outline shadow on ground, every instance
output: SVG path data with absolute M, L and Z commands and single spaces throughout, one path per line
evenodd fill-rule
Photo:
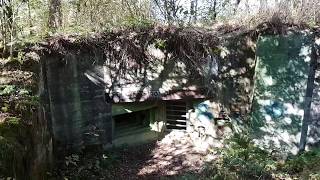
M 86 155 L 80 155 L 79 160 L 76 165 L 72 164 L 66 165 L 65 161 L 57 172 L 58 172 L 57 176 L 70 179 L 115 179 L 119 180 L 123 179 L 127 180 L 142 179 L 180 179 L 186 176 L 191 176 L 195 178 L 201 176 L 201 172 L 203 169 L 207 158 L 205 150 L 202 151 L 192 145 L 192 142 L 186 133 L 179 132 L 177 133 L 172 132 L 159 141 L 131 147 L 123 147 L 104 152 L 86 153 Z

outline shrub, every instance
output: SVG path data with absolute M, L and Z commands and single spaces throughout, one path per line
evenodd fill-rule
M 223 166 L 229 171 L 232 171 L 238 177 L 254 178 L 258 178 L 262 179 L 270 177 L 271 173 L 276 169 L 276 162 L 273 160 L 268 152 L 263 150 L 256 146 L 254 144 L 251 139 L 247 135 L 235 134 L 231 139 L 229 144 L 227 148 L 222 151 L 222 157 L 223 155 L 222 162 Z
M 288 159 L 283 168 L 283 170 L 291 174 L 301 173 L 304 171 L 308 171 L 312 172 L 314 169 L 316 173 L 318 169 L 319 172 L 320 168 L 319 166 L 320 164 L 320 149 L 315 149 L 308 152 L 305 152 L 299 155 Z
M 315 149 L 311 151 L 303 153 L 299 155 L 290 157 L 286 161 L 280 160 L 279 161 L 270 153 L 260 148 L 253 143 L 249 135 L 245 134 L 236 134 L 226 141 L 226 147 L 219 151 L 220 158 L 213 166 L 211 165 L 206 169 L 206 173 L 210 172 L 210 177 L 214 173 L 213 179 L 293 179 L 311 179 L 313 180 L 320 179 L 320 149 Z
M 267 151 L 263 150 L 258 147 L 254 145 L 251 139 L 248 135 L 242 134 L 236 134 L 227 141 L 227 146 L 220 151 L 221 159 L 216 165 L 217 171 L 214 179 L 249 179 L 253 178 L 268 179 L 272 176 L 272 172 L 276 170 L 277 162 L 273 160 L 271 156 Z

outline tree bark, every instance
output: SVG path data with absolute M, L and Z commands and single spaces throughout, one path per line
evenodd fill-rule
M 262 12 L 266 11 L 267 9 L 267 5 L 266 0 L 260 0 L 260 4 L 259 11 Z
M 61 0 L 49 0 L 49 12 L 48 27 L 50 30 L 54 32 L 57 31 L 58 28 L 61 27 L 62 23 L 62 15 L 61 4 Z
M 307 84 L 307 88 L 305 98 L 304 111 L 304 115 L 302 123 L 301 132 L 300 142 L 299 147 L 299 152 L 303 152 L 305 149 L 305 148 L 307 141 L 308 131 L 308 127 L 311 121 L 311 108 L 312 98 L 314 87 L 315 75 L 317 64 L 318 53 L 315 47 L 313 45 L 312 50 L 310 67 Z
M 217 15 L 217 0 L 214 0 L 213 5 L 213 20 L 216 21 Z
M 34 33 L 32 29 L 33 25 L 32 20 L 31 10 L 30 1 L 27 2 L 28 8 L 28 12 L 29 22 L 29 26 L 30 30 L 29 31 L 30 35 L 33 35 Z
M 233 11 L 234 15 L 235 15 L 237 11 L 239 5 L 241 1 L 242 0 L 236 0 L 235 6 L 234 9 L 234 13 Z

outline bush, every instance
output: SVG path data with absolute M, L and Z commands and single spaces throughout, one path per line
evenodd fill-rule
M 314 150 L 307 152 L 305 152 L 299 155 L 288 159 L 283 168 L 283 171 L 285 171 L 291 174 L 295 174 L 299 173 L 304 174 L 307 172 L 309 172 L 309 174 L 312 174 L 312 172 L 319 172 L 320 170 L 320 149 L 314 149 Z M 318 174 L 314 174 L 315 177 Z
M 141 19 L 133 17 L 129 17 L 131 18 L 127 18 L 123 23 L 124 27 L 132 28 L 133 29 L 137 29 L 135 28 L 140 29 L 149 28 L 153 26 L 154 22 L 148 19 Z
M 207 168 L 205 173 L 212 179 L 309 179 L 316 180 L 320 179 L 320 149 L 315 149 L 287 159 L 286 161 L 277 159 L 274 155 L 254 145 L 250 136 L 243 134 L 236 134 L 226 142 L 226 147 L 219 151 L 220 158 L 213 166 L 212 164 Z
M 220 161 L 217 165 L 217 173 L 216 178 L 231 179 L 252 178 L 269 179 L 272 173 L 277 167 L 276 161 L 273 160 L 268 152 L 261 149 L 253 144 L 252 140 L 247 135 L 235 134 L 232 138 L 228 140 L 228 144 L 226 148 L 222 149 L 220 152 L 221 157 L 222 157 Z

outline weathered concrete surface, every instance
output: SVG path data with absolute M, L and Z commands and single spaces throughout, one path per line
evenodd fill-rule
M 306 88 L 311 58 L 311 48 L 313 45 L 313 36 L 309 34 L 299 33 L 275 36 L 262 36 L 259 41 L 257 47 L 257 62 L 255 84 L 255 90 L 252 117 L 252 127 L 257 143 L 269 149 L 276 149 L 285 152 L 297 153 L 300 136 L 301 127 L 301 123 L 303 119 L 305 98 Z
M 106 85 L 107 94 L 111 100 L 117 103 L 122 102 L 131 102 L 151 100 L 166 100 L 199 99 L 210 98 L 219 103 L 231 113 L 246 114 L 250 112 L 253 89 L 253 81 L 255 62 L 255 39 L 247 34 L 243 34 L 236 37 L 230 37 L 226 39 L 217 47 L 210 47 L 212 50 L 199 59 L 193 60 L 192 57 L 178 56 L 172 52 L 160 49 L 155 47 L 156 42 L 151 42 L 144 52 L 148 55 L 143 65 L 138 69 L 132 67 L 124 70 L 123 74 L 118 69 L 121 64 L 118 59 L 107 59 L 104 74 L 104 81 Z M 130 62 L 128 66 L 134 66 Z M 163 39 L 166 43 L 169 40 Z M 168 42 L 167 46 L 171 46 Z M 184 46 L 181 45 L 180 50 Z
M 91 144 L 104 144 L 112 142 L 112 126 L 110 105 L 105 102 L 132 102 L 139 101 L 180 99 L 209 98 L 225 107 L 228 112 L 236 114 L 245 114 L 250 112 L 253 82 L 255 47 L 255 39 L 246 34 L 242 34 L 236 37 L 227 38 L 218 46 L 208 45 L 209 51 L 204 51 L 201 42 L 191 43 L 190 47 L 186 47 L 182 44 L 177 46 L 176 42 L 166 36 L 146 42 L 145 39 L 139 39 L 146 34 L 123 34 L 124 41 L 119 37 L 106 42 L 99 46 L 92 47 L 85 43 L 61 42 L 57 41 L 56 46 L 62 47 L 57 51 L 53 48 L 43 57 L 48 101 L 47 108 L 50 112 L 49 116 L 55 143 L 61 147 L 78 147 Z M 185 39 L 185 33 L 177 30 L 172 35 Z M 166 49 L 158 48 L 159 41 L 164 41 Z M 135 54 L 128 50 L 128 45 L 136 47 Z M 137 43 L 142 45 L 130 44 L 133 39 L 137 39 Z M 207 36 L 215 39 L 214 35 Z M 185 52 L 189 48 L 191 52 Z M 199 48 L 199 52 L 194 52 Z M 169 49 L 174 47 L 178 49 Z M 105 100 L 105 92 L 107 97 Z
M 63 57 L 50 54 L 43 59 L 43 67 L 45 71 L 46 84 L 47 88 L 48 104 L 47 104 L 51 119 L 51 126 L 54 142 L 56 146 L 66 149 L 80 149 L 85 146 L 99 144 L 105 145 L 112 142 L 111 105 L 106 103 L 105 97 L 104 84 L 100 84 L 96 80 L 100 77 L 99 71 L 95 71 L 95 68 L 100 69 L 98 68 L 102 65 L 98 63 L 99 58 L 96 59 L 88 54 L 78 54 L 70 52 Z M 95 72 L 94 77 L 89 73 Z
M 265 37 L 264 47 L 260 46 L 261 40 L 258 44 L 258 48 L 256 52 L 256 36 L 248 33 L 236 34 L 224 34 L 220 41 L 211 33 L 193 40 L 188 31 L 174 29 L 170 31 L 149 30 L 133 33 L 124 32 L 107 34 L 96 38 L 77 41 L 63 39 L 57 42 L 58 48 L 46 57 L 46 64 L 44 65 L 46 72 L 50 114 L 52 125 L 52 131 L 58 143 L 79 147 L 86 144 L 105 143 L 112 141 L 112 126 L 110 106 L 104 101 L 117 103 L 156 100 L 179 99 L 188 100 L 198 98 L 210 99 L 214 104 L 218 104 L 229 113 L 238 117 L 248 116 L 254 106 L 253 121 L 258 133 L 265 130 L 258 129 L 266 124 L 270 126 L 269 117 L 263 116 L 267 113 L 260 101 L 271 102 L 279 100 L 294 112 L 278 121 L 282 129 L 286 129 L 297 136 L 302 113 L 297 109 L 301 108 L 305 90 L 303 84 L 305 82 L 308 69 L 308 50 L 309 41 L 289 36 L 273 36 L 274 39 Z M 256 98 L 253 102 L 254 79 L 257 52 L 259 64 L 257 70 L 258 75 L 269 77 L 256 77 Z M 214 39 L 215 43 L 202 44 L 205 38 Z M 268 85 L 270 77 L 277 80 L 276 85 Z M 267 138 L 263 132 L 260 137 Z M 281 42 L 276 39 L 282 37 Z M 195 42 L 188 43 L 188 39 Z M 107 100 L 103 97 L 105 92 Z M 274 136 L 273 132 L 268 135 Z M 286 120 L 290 124 L 285 124 Z M 296 140 L 292 140 L 293 145 Z

